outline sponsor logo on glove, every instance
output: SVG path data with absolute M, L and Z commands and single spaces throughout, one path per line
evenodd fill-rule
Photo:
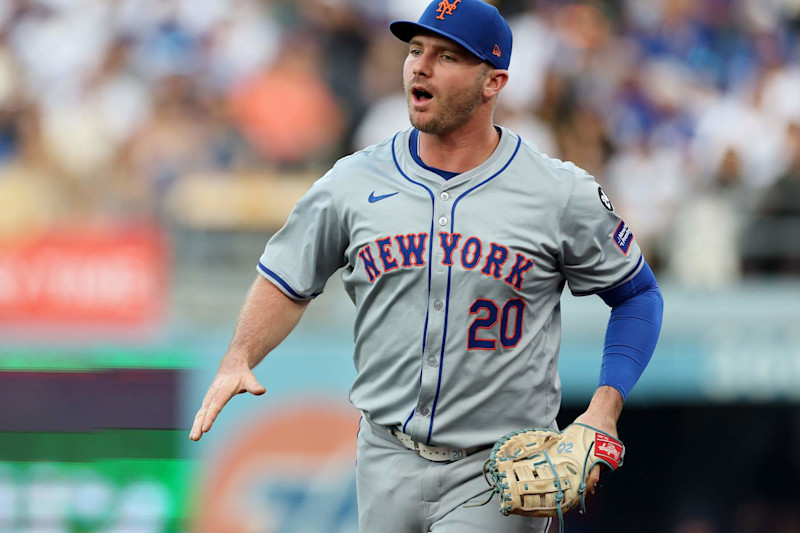
M 598 458 L 602 459 L 610 463 L 614 469 L 618 468 L 622 453 L 623 447 L 621 443 L 601 433 L 596 433 L 595 442 L 596 440 L 595 454 Z

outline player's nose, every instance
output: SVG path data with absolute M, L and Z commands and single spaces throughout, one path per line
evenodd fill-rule
M 423 53 L 413 59 L 412 69 L 412 73 L 415 77 L 420 76 L 430 77 L 432 63 L 431 60 L 431 54 Z

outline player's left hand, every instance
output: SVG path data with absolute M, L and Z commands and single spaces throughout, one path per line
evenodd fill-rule
M 586 411 L 573 422 L 585 424 L 600 430 L 618 439 L 617 423 L 622 409 L 624 400 L 618 390 L 610 386 L 604 385 L 597 389 Z M 597 464 L 591 471 L 586 481 L 587 488 L 591 494 L 595 493 L 597 484 L 603 467 Z
M 495 444 L 483 470 L 494 492 L 499 495 L 500 511 L 503 515 L 513 514 L 538 517 L 559 517 L 559 531 L 563 531 L 563 514 L 579 505 L 582 513 L 586 511 L 585 501 L 587 492 L 592 493 L 592 487 L 586 481 L 596 485 L 600 470 L 594 471 L 594 465 L 601 464 L 614 471 L 622 464 L 625 450 L 623 445 L 616 437 L 584 422 L 601 422 L 591 411 L 561 431 L 533 428 L 513 431 L 500 438 Z
M 598 413 L 588 410 L 576 418 L 574 422 L 585 424 L 605 432 L 614 437 L 619 439 L 616 425 L 616 421 L 611 418 Z M 595 494 L 596 486 L 599 481 L 603 466 L 599 464 L 593 467 L 588 476 L 586 482 L 587 488 L 591 494 Z

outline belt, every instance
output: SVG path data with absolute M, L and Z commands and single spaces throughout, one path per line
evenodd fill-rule
M 456 461 L 464 458 L 478 451 L 489 448 L 491 446 L 478 446 L 467 448 L 458 448 L 443 446 L 428 445 L 420 443 L 412 439 L 412 437 L 392 427 L 390 431 L 405 447 L 416 452 L 419 456 L 431 461 L 442 462 Z

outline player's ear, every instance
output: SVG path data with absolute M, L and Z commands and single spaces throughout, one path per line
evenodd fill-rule
M 509 75 L 507 70 L 499 69 L 490 69 L 486 75 L 483 94 L 486 99 L 490 99 L 498 94 L 508 82 Z

